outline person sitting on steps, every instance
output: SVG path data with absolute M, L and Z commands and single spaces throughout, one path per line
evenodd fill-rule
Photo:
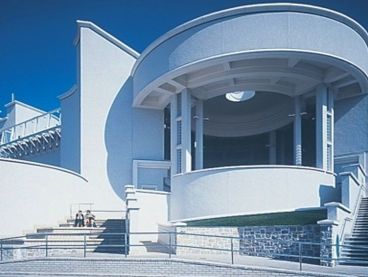
M 96 227 L 95 220 L 95 216 L 90 212 L 92 211 L 88 210 L 87 209 L 85 217 L 86 219 L 86 226 L 89 227 Z
M 74 227 L 84 227 L 84 216 L 81 210 L 80 210 L 76 213 Z

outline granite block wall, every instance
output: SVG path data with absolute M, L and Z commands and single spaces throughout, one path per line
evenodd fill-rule
M 306 258 L 305 261 L 319 263 L 319 259 L 313 259 L 313 257 L 319 257 L 320 255 L 321 230 L 319 225 L 306 225 L 302 226 L 267 226 L 255 227 L 257 226 L 239 228 L 241 240 L 240 241 L 240 253 L 243 255 L 259 256 L 268 257 L 291 260 L 299 260 L 299 246 L 302 256 L 310 257 L 311 258 Z M 314 244 L 305 244 L 302 242 L 309 243 L 316 243 Z
M 303 262 L 316 263 L 320 262 L 319 258 L 321 253 L 321 242 L 322 228 L 327 228 L 317 225 L 306 225 L 302 226 L 267 226 L 231 227 L 178 227 L 176 240 L 177 244 L 176 252 L 178 255 L 199 254 L 229 254 L 231 247 L 231 239 L 224 237 L 232 237 L 240 239 L 233 239 L 233 249 L 235 254 L 254 256 L 269 257 L 288 260 L 299 260 L 299 247 L 301 247 L 301 254 L 308 258 L 303 258 Z M 199 247 L 208 248 L 215 248 L 221 250 L 207 249 L 199 249 Z M 205 235 L 219 236 L 217 237 L 209 237 Z M 328 251 L 327 247 L 322 249 Z M 183 245 L 188 247 L 179 247 Z M 312 245 L 308 244 L 303 243 L 312 243 Z

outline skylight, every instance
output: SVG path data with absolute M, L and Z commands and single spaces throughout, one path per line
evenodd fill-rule
M 251 90 L 247 90 L 245 91 L 239 91 L 227 93 L 226 94 L 225 96 L 228 101 L 235 102 L 241 102 L 246 101 L 254 97 L 255 95 L 255 91 Z

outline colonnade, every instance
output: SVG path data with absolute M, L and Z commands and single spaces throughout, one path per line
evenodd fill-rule
M 197 99 L 191 96 L 191 92 L 187 89 L 183 89 L 180 93 L 172 96 L 170 105 L 171 113 L 171 151 L 172 175 L 191 172 L 192 170 L 192 161 L 191 130 L 192 118 L 191 110 L 194 105 L 195 111 L 194 120 L 195 124 L 194 128 L 195 132 L 195 159 L 194 170 L 203 169 L 203 124 L 204 120 L 203 109 L 203 100 Z M 317 87 L 315 91 L 316 131 L 316 167 L 328 171 L 333 171 L 333 147 L 334 125 L 333 92 L 327 86 L 322 84 Z M 303 162 L 302 119 L 305 107 L 302 95 L 294 97 L 293 131 L 293 149 L 294 165 L 298 166 L 302 166 Z M 269 133 L 269 160 L 270 164 L 276 164 L 276 131 L 274 130 Z

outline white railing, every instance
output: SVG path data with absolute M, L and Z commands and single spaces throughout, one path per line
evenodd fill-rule
M 25 121 L 10 127 L 1 131 L 0 136 L 0 145 L 8 144 L 28 136 L 53 128 L 57 127 L 61 125 L 61 109 L 55 109 L 55 110 L 48 112 Z

